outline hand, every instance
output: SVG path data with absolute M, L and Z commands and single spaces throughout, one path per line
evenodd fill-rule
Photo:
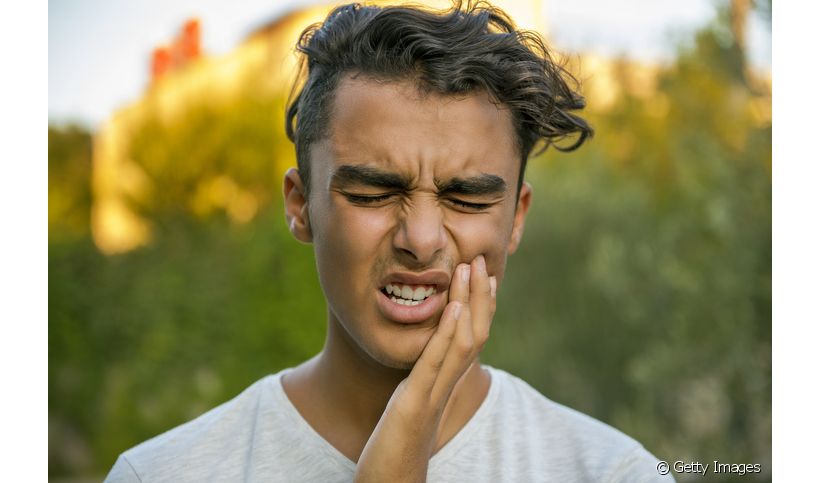
M 369 439 L 358 461 L 355 482 L 425 482 L 429 460 L 434 451 L 443 412 L 454 388 L 472 364 L 486 343 L 496 306 L 496 277 L 488 275 L 484 258 L 480 254 L 470 265 L 460 264 L 456 269 L 450 285 L 449 300 L 436 329 L 408 377 L 399 384 L 391 397 L 381 418 Z

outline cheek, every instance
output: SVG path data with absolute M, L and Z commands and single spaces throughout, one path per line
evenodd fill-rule
M 345 293 L 354 288 L 350 283 L 351 280 L 358 280 L 366 283 L 369 279 L 368 275 L 375 258 L 384 251 L 382 246 L 389 238 L 393 218 L 376 210 L 351 209 L 342 205 L 331 205 L 325 212 L 314 233 L 314 247 L 321 278 L 327 289 L 334 292 L 341 287 Z
M 459 214 L 448 219 L 447 226 L 455 241 L 458 252 L 458 262 L 470 263 L 477 255 L 484 254 L 489 273 L 494 275 L 503 273 L 506 256 L 507 245 L 509 241 L 510 226 L 499 217 L 492 216 Z
M 390 232 L 393 218 L 382 210 L 368 210 L 358 209 L 330 200 L 325 209 L 317 231 L 321 238 L 319 242 L 327 254 L 333 256 L 344 255 L 349 258 L 356 258 L 360 253 L 372 255 L 375 247 L 381 244 Z

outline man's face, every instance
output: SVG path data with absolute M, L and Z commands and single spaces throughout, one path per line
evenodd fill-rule
M 515 203 L 520 161 L 509 112 L 493 104 L 483 91 L 460 97 L 419 94 L 413 82 L 380 82 L 361 76 L 346 76 L 337 87 L 328 138 L 311 146 L 311 190 L 307 201 L 300 197 L 301 185 L 295 172 L 288 173 L 285 184 L 288 219 L 296 237 L 314 244 L 319 277 L 328 303 L 330 324 L 337 324 L 345 340 L 329 343 L 345 343 L 385 367 L 410 369 L 434 332 L 446 303 L 450 281 L 457 263 L 470 263 L 477 255 L 485 256 L 488 272 L 502 281 L 507 256 L 517 248 L 530 198 L 530 188 L 525 183 Z

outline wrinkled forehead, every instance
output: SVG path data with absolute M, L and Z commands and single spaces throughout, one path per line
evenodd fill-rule
M 434 173 L 468 171 L 492 172 L 506 178 L 517 178 L 520 163 L 511 114 L 506 107 L 493 101 L 485 91 L 476 91 L 461 95 L 446 95 L 420 90 L 417 83 L 411 80 L 385 81 L 362 75 L 349 75 L 340 80 L 335 92 L 327 138 L 327 146 L 332 152 L 335 164 L 363 163 L 388 165 L 401 170 L 425 170 Z

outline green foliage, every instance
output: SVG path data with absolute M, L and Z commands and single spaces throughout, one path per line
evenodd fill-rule
M 311 248 L 295 243 L 281 221 L 281 210 L 265 212 L 254 225 L 232 226 L 222 219 L 204 223 L 182 218 L 162 223 L 169 228 L 149 248 L 114 257 L 101 256 L 90 243 L 51 244 L 49 258 L 49 342 L 50 474 L 56 475 L 106 472 L 120 451 L 193 417 L 229 399 L 266 374 L 303 361 L 322 349 L 325 309 L 315 272 Z
M 644 97 L 624 92 L 610 110 L 589 115 L 598 134 L 591 143 L 572 155 L 552 153 L 531 161 L 527 177 L 536 192 L 522 246 L 509 262 L 491 337 L 482 360 L 520 376 L 549 397 L 605 421 L 635 437 L 661 459 L 763 463 L 764 474 L 742 476 L 743 481 L 771 478 L 771 126 L 750 108 L 762 94 L 746 80 L 741 54 L 719 23 L 700 32 L 674 63 L 661 69 L 657 91 Z M 278 182 L 271 160 L 293 150 L 281 134 L 282 99 L 252 96 L 224 108 L 196 106 L 179 122 L 169 126 L 150 118 L 136 130 L 130 156 L 151 180 L 150 196 L 131 201 L 155 226 L 154 243 L 135 252 L 109 257 L 100 254 L 87 236 L 51 237 L 49 253 L 49 471 L 52 476 L 104 474 L 122 450 L 185 421 L 230 398 L 260 377 L 303 361 L 321 349 L 326 314 L 310 248 L 296 243 L 284 227 Z M 50 197 L 53 172 L 71 205 L 88 208 L 87 154 L 88 137 L 74 133 L 59 145 L 50 128 Z M 198 183 L 223 174 L 260 200 L 260 213 L 246 225 L 231 222 L 225 212 L 191 213 Z M 623 61 L 618 84 L 627 84 L 629 64 Z
M 169 120 L 159 109 L 148 109 L 139 123 L 132 129 L 129 156 L 145 175 L 147 182 L 142 193 L 129 199 L 131 208 L 151 220 L 168 215 L 194 214 L 201 216 L 212 215 L 207 199 L 209 183 L 221 178 L 228 179 L 238 189 L 251 194 L 258 203 L 265 206 L 277 198 L 281 182 L 279 175 L 283 165 L 295 165 L 293 150 L 284 133 L 283 109 L 284 103 L 281 95 L 266 88 L 260 72 L 250 71 L 243 76 L 241 92 L 249 93 L 227 101 L 214 101 L 207 99 L 184 106 L 180 113 Z M 147 104 L 158 102 L 155 90 L 148 93 Z
M 91 198 L 90 182 L 91 164 L 91 136 L 85 129 L 75 125 L 60 127 L 50 125 L 48 130 L 49 214 L 49 238 L 81 237 L 88 234 Z
M 536 194 L 521 249 L 510 261 L 485 361 L 507 368 L 556 400 L 608 422 L 641 441 L 660 458 L 668 460 L 762 462 L 763 474 L 736 478 L 771 478 L 771 125 L 756 125 L 747 108 L 755 94 L 746 85 L 741 71 L 731 67 L 735 50 L 721 47 L 713 30 L 701 32 L 694 47 L 661 74 L 658 93 L 646 100 L 625 94 L 611 111 L 591 118 L 598 132 L 594 141 L 575 156 L 554 155 L 532 162 L 528 176 Z M 669 112 L 658 117 L 655 103 L 669 99 Z

